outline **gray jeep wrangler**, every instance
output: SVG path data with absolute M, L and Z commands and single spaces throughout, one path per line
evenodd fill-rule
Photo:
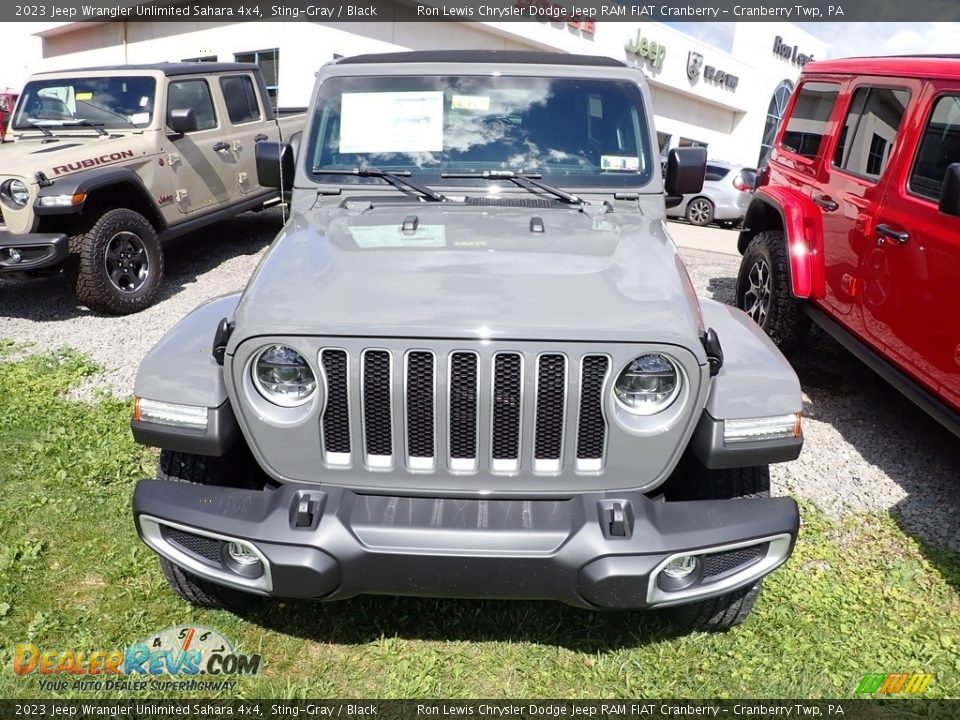
M 665 225 L 665 205 L 700 189 L 706 159 L 702 149 L 674 150 L 662 181 L 646 83 L 641 72 L 607 58 L 507 52 L 416 52 L 342 59 L 321 68 L 302 145 L 297 151 L 278 143 L 258 144 L 259 182 L 290 194 L 292 215 L 242 293 L 216 299 L 196 309 L 166 335 L 139 368 L 133 434 L 139 442 L 161 448 L 157 478 L 139 481 L 132 501 L 136 526 L 176 593 L 198 605 L 238 607 L 257 595 L 331 600 L 367 593 L 453 597 L 551 599 L 594 610 L 664 608 L 685 628 L 724 628 L 743 621 L 752 609 L 763 577 L 788 559 L 800 518 L 792 498 L 770 498 L 768 464 L 796 459 L 801 449 L 801 394 L 795 373 L 768 339 L 740 310 L 697 297 Z

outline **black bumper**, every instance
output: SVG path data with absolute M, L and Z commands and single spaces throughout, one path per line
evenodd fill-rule
M 34 233 L 18 235 L 5 230 L 0 230 L 0 273 L 9 272 L 20 272 L 54 267 L 64 261 L 69 256 L 68 237 L 62 233 Z M 19 262 L 13 258 L 19 254 Z
M 342 487 L 288 484 L 274 490 L 256 491 L 142 480 L 136 487 L 132 505 L 139 534 L 156 551 L 197 576 L 264 595 L 334 600 L 365 593 L 470 598 L 551 599 L 586 608 L 642 608 L 684 603 L 752 583 L 784 562 L 791 552 L 800 523 L 796 502 L 788 498 L 664 503 L 650 500 L 640 493 L 586 494 L 558 500 L 424 498 L 365 495 Z M 692 551 L 700 555 L 697 579 L 687 589 L 666 591 L 658 572 L 671 555 Z M 251 543 L 266 569 L 255 577 L 232 570 L 224 544 L 232 539 Z

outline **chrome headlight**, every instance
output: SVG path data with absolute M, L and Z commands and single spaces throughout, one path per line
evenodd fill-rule
M 627 411 L 637 415 L 651 415 L 662 411 L 671 405 L 680 393 L 682 382 L 682 376 L 676 361 L 666 355 L 659 353 L 647 353 L 634 358 L 624 369 L 617 378 L 614 387 L 615 398 Z
M 317 387 L 316 377 L 306 360 L 295 350 L 283 345 L 272 345 L 261 350 L 254 360 L 251 370 L 253 383 L 259 393 L 270 402 L 283 407 L 295 407 L 305 404 L 315 392 Z
M 6 182 L 2 185 L 2 193 L 15 207 L 22 207 L 26 205 L 29 200 L 29 191 L 26 185 L 21 181 L 17 179 L 13 179 Z

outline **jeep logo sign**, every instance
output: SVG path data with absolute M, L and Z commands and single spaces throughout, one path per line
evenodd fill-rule
M 666 48 L 664 44 L 642 37 L 640 29 L 638 29 L 635 38 L 629 38 L 625 43 L 625 48 L 628 52 L 637 56 L 648 60 L 652 66 L 658 68 L 662 67 L 666 52 Z

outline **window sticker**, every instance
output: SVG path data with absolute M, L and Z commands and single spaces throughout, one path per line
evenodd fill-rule
M 451 109 L 458 110 L 469 110 L 488 111 L 490 106 L 490 97 L 477 95 L 462 95 L 456 94 L 452 96 Z
M 344 93 L 342 97 L 339 153 L 385 153 L 438 152 L 443 150 L 443 91 L 418 91 L 414 92 L 390 92 Z
M 388 248 L 445 247 L 445 225 L 420 225 L 413 235 L 403 233 L 399 224 L 372 226 L 350 226 L 349 231 L 356 245 L 363 249 Z
M 77 92 L 75 96 L 76 100 L 85 101 L 90 100 L 94 97 L 92 92 Z
M 150 114 L 146 112 L 130 114 L 130 123 L 135 124 L 141 124 L 149 122 L 150 118 Z
M 601 171 L 624 171 L 635 172 L 639 171 L 639 157 L 635 156 L 627 156 L 601 155 Z

